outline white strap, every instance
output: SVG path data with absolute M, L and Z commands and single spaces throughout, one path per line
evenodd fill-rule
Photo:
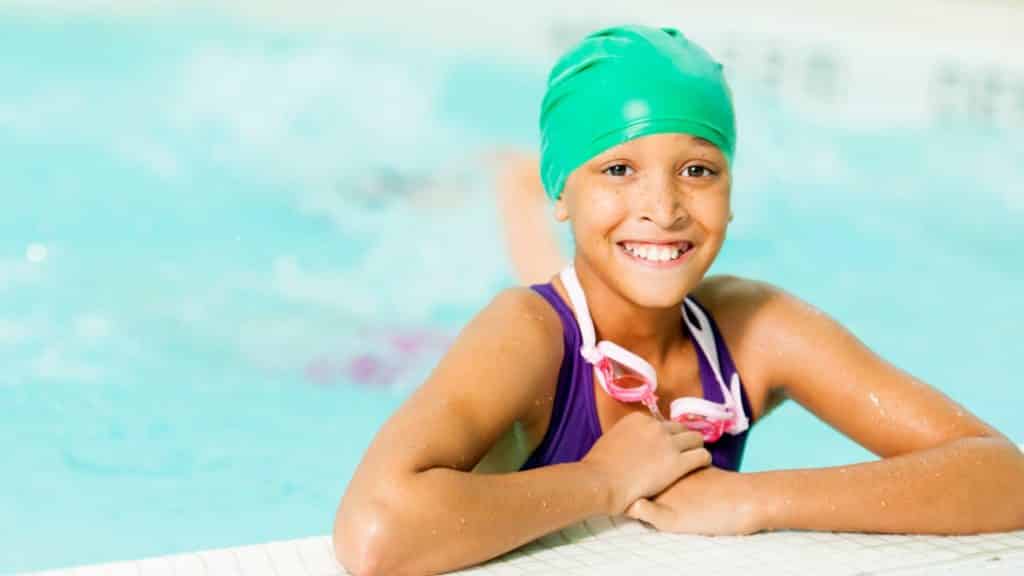
M 656 390 L 657 386 L 657 376 L 652 366 L 641 357 L 622 347 L 610 341 L 602 341 L 595 344 L 596 334 L 583 290 L 573 267 L 569 266 L 561 272 L 560 277 L 569 295 L 581 333 L 582 341 L 581 354 L 590 364 L 596 364 L 610 352 L 621 360 L 622 364 L 645 377 L 653 384 L 652 388 Z M 599 372 L 598 377 L 599 384 L 608 392 L 608 386 L 603 377 Z
M 585 296 L 573 266 L 567 266 L 560 274 L 561 280 L 568 293 L 582 336 L 581 354 L 587 361 L 593 364 L 600 360 L 599 352 L 595 346 L 596 335 Z
M 717 381 L 723 390 L 727 391 L 721 372 L 715 339 L 710 322 L 699 306 L 686 297 L 684 303 L 699 321 L 702 326 L 696 326 L 684 311 L 683 316 L 688 328 L 707 358 Z
M 710 320 L 699 306 L 689 298 L 685 298 L 685 304 L 698 320 L 702 326 L 696 326 L 684 312 L 684 320 L 707 359 L 723 393 L 723 398 L 727 404 L 732 404 L 736 411 L 737 417 L 729 431 L 735 435 L 750 427 L 742 402 L 739 375 L 734 371 L 731 378 L 729 387 L 727 387 L 722 376 L 720 363 L 713 329 Z
M 595 344 L 596 334 L 585 296 L 574 268 L 570 265 L 560 272 L 560 278 L 569 296 L 580 329 L 582 340 L 580 351 L 583 358 L 593 365 L 607 355 L 606 351 L 612 351 L 625 361 L 626 366 L 645 376 L 657 387 L 657 375 L 648 362 L 641 357 L 610 341 L 602 341 Z M 738 374 L 733 374 L 728 388 L 722 376 L 713 330 L 710 322 L 703 310 L 687 297 L 684 301 L 684 307 L 689 307 L 702 326 L 695 326 L 685 312 L 685 308 L 680 308 L 683 318 L 708 361 L 723 394 L 723 399 L 736 407 L 738 417 L 732 426 L 733 434 L 738 433 L 749 426 L 741 401 Z M 607 385 L 599 374 L 599 384 L 607 390 Z

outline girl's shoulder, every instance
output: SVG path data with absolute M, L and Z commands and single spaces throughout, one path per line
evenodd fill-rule
M 705 278 L 690 295 L 700 304 L 710 312 L 723 333 L 733 337 L 753 335 L 750 329 L 757 328 L 771 316 L 780 312 L 779 308 L 786 305 L 784 301 L 793 298 L 781 289 L 769 283 L 753 279 L 732 275 L 713 275 Z
M 516 332 L 548 342 L 562 341 L 563 325 L 557 310 L 538 292 L 528 287 L 517 286 L 504 289 L 479 313 L 480 319 L 497 329 Z
M 729 350 L 750 400 L 755 420 L 761 418 L 785 399 L 784 391 L 774 377 L 776 356 L 772 352 L 776 339 L 785 338 L 792 327 L 787 320 L 802 303 L 778 287 L 763 281 L 731 275 L 707 276 L 690 295 L 709 312 Z
M 563 320 L 551 303 L 535 290 L 525 287 L 512 287 L 499 292 L 466 328 L 466 336 L 473 340 L 473 347 L 490 352 L 482 355 L 489 358 L 479 373 L 496 384 L 494 392 L 503 402 L 504 417 L 515 421 L 512 427 L 505 429 L 501 438 L 490 447 L 476 466 L 483 471 L 511 471 L 518 468 L 541 441 L 547 428 L 554 400 L 558 374 L 563 358 L 565 344 Z M 468 366 L 461 374 L 470 373 Z
M 541 374 L 557 374 L 562 361 L 564 350 L 564 326 L 560 314 L 548 300 L 538 292 L 530 288 L 517 286 L 501 290 L 471 323 L 475 339 L 501 340 L 501 350 L 517 357 L 519 362 L 535 368 Z

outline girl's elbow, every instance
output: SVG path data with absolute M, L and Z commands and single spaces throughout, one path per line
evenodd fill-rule
M 370 504 L 348 507 L 343 503 L 337 512 L 333 534 L 333 548 L 337 561 L 353 576 L 373 576 L 381 574 L 394 574 L 400 572 L 400 567 L 393 565 L 395 557 L 388 554 L 388 550 L 393 548 L 389 542 L 393 540 L 394 528 L 394 521 L 384 506 Z

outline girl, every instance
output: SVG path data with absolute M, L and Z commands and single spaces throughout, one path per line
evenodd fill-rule
M 334 536 L 337 557 L 352 574 L 421 574 L 452 570 L 492 558 L 557 529 L 597 514 L 625 514 L 664 530 L 705 534 L 744 534 L 773 529 L 939 533 L 996 531 L 1024 528 L 1024 456 L 1005 437 L 937 391 L 881 359 L 830 318 L 773 285 L 736 277 L 704 277 L 722 246 L 730 218 L 731 167 L 735 138 L 732 102 L 719 64 L 675 30 L 631 26 L 607 29 L 589 36 L 560 59 L 551 73 L 541 112 L 541 179 L 559 220 L 571 222 L 575 246 L 574 264 L 545 284 L 503 291 L 467 325 L 430 377 L 383 426 L 355 473 L 338 508 Z M 789 397 L 882 458 L 876 462 L 833 468 L 738 474 L 749 427 Z

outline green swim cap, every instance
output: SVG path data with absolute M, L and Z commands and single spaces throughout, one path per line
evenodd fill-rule
M 551 71 L 541 109 L 540 126 L 542 135 L 541 176 L 547 195 L 553 200 L 559 198 L 570 173 L 591 158 L 610 148 L 642 136 L 659 133 L 685 133 L 704 138 L 718 147 L 731 165 L 735 143 L 735 123 L 731 94 L 723 74 L 721 64 L 675 29 L 640 26 L 620 26 L 606 29 L 590 34 L 560 58 Z

